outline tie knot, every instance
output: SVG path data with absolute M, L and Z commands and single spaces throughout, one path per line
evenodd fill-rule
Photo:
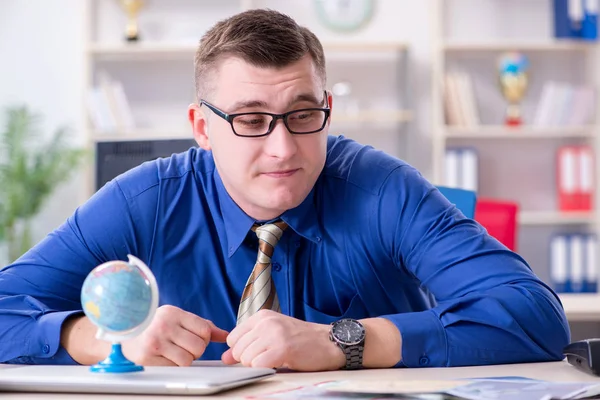
M 271 247 L 275 247 L 281 238 L 284 230 L 288 227 L 287 223 L 281 220 L 278 220 L 273 223 L 266 224 L 262 225 L 254 224 L 252 229 L 256 234 L 259 240 L 268 243 Z

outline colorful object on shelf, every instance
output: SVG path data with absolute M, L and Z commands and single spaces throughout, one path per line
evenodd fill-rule
M 553 0 L 553 9 L 554 37 L 562 39 L 577 39 L 589 41 L 596 41 L 598 37 L 598 28 L 597 24 L 598 12 L 598 0 Z
M 438 186 L 438 189 L 441 193 L 445 197 L 461 211 L 465 217 L 472 219 L 474 217 L 476 202 L 476 193 L 472 191 L 463 189 L 447 187 L 443 186 Z
M 94 372 L 110 372 L 117 373 L 142 371 L 143 367 L 135 364 L 127 359 L 123 355 L 120 342 L 134 337 L 141 333 L 151 322 L 158 305 L 158 289 L 156 281 L 150 269 L 140 260 L 129 254 L 129 262 L 121 261 L 111 261 L 100 265 L 92 270 L 85 279 L 81 292 L 81 301 L 84 312 L 91 322 L 98 327 L 96 338 L 113 342 L 111 353 L 107 358 L 89 369 Z
M 572 211 L 591 211 L 593 208 L 595 187 L 594 160 L 593 149 L 589 146 L 561 146 L 557 153 L 557 184 L 558 204 L 559 210 L 567 212 Z
M 488 233 L 499 241 L 512 251 L 516 251 L 517 243 L 517 219 L 519 207 L 517 203 L 513 202 L 487 198 L 478 198 L 475 210 L 475 220 L 481 224 L 488 232 Z
M 498 65 L 499 83 L 502 94 L 508 103 L 505 115 L 505 124 L 509 126 L 517 126 L 523 124 L 520 103 L 525 95 L 528 84 L 528 76 L 527 71 L 529 64 L 527 57 L 523 54 L 518 52 L 508 52 L 502 54 L 499 59 Z
M 556 292 L 569 293 L 596 293 L 598 284 L 597 247 L 597 238 L 595 234 L 581 233 L 570 233 L 568 234 L 558 234 L 553 236 L 550 240 L 550 269 L 549 274 L 553 287 Z

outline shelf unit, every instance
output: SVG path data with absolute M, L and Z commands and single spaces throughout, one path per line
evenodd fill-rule
M 195 101 L 193 91 L 193 61 L 199 39 L 207 28 L 216 21 L 237 12 L 261 6 L 278 9 L 279 5 L 253 0 L 225 0 L 217 6 L 208 0 L 200 0 L 194 4 L 195 11 L 187 9 L 188 2 L 177 0 L 171 5 L 149 3 L 140 13 L 139 21 L 142 41 L 127 44 L 120 36 L 125 26 L 125 17 L 117 2 L 104 2 L 100 0 L 85 0 L 87 25 L 86 66 L 86 91 L 98 84 L 98 71 L 107 71 L 109 76 L 123 83 L 125 93 L 131 105 L 135 128 L 100 131 L 89 122 L 86 135 L 89 147 L 94 148 L 99 142 L 137 141 L 193 138 L 185 117 L 187 104 Z M 345 40 L 334 35 L 331 39 L 320 37 L 327 57 L 328 89 L 339 80 L 352 82 L 352 96 L 368 100 L 366 106 L 362 105 L 359 112 L 344 113 L 338 102 L 332 113 L 332 127 L 340 128 L 345 136 L 353 137 L 351 132 L 360 130 L 367 124 L 382 128 L 400 138 L 405 136 L 414 117 L 410 104 L 409 91 L 403 88 L 408 85 L 409 61 L 409 43 L 401 40 Z M 389 80 L 374 88 L 366 86 L 361 77 L 370 72 L 372 65 L 376 74 L 388 73 L 387 77 L 397 82 L 398 88 Z M 204 25 L 193 23 L 194 34 L 184 25 L 195 12 L 199 11 Z M 144 37 L 149 28 L 143 24 L 149 20 L 154 27 L 164 24 L 165 38 L 151 32 Z M 84 196 L 88 197 L 96 190 L 94 177 L 95 173 L 92 166 Z M 178 21 L 177 32 L 186 32 L 185 37 L 169 33 L 168 18 Z M 342 68 L 336 66 L 339 59 L 351 61 Z M 377 132 L 370 138 L 376 141 L 385 134 Z M 402 146 L 388 150 L 400 152 Z M 183 18 L 183 28 L 178 26 Z
M 462 67 L 469 73 L 478 74 L 479 81 L 473 80 L 474 85 L 482 82 L 488 85 L 475 94 L 478 108 L 502 104 L 497 99 L 491 100 L 477 96 L 500 96 L 495 74 L 497 55 L 504 52 L 520 51 L 531 57 L 529 90 L 526 96 L 540 96 L 540 82 L 556 73 L 559 81 L 570 74 L 561 74 L 561 67 L 585 70 L 573 79 L 578 83 L 589 83 L 597 86 L 600 82 L 598 43 L 551 39 L 552 31 L 532 32 L 532 26 L 545 26 L 546 21 L 551 21 L 551 1 L 528 1 L 523 10 L 516 1 L 491 0 L 484 3 L 476 0 L 436 0 L 432 14 L 432 106 L 433 120 L 432 151 L 433 183 L 444 185 L 444 156 L 446 147 L 455 146 L 475 148 L 479 155 L 481 168 L 498 168 L 494 172 L 479 170 L 481 197 L 498 197 L 519 202 L 519 198 L 535 197 L 541 204 L 529 204 L 522 208 L 518 216 L 519 244 L 526 244 L 518 250 L 542 279 L 549 280 L 549 257 L 548 240 L 555 233 L 584 231 L 600 234 L 600 214 L 595 212 L 561 212 L 556 209 L 555 174 L 553 152 L 557 146 L 571 143 L 592 145 L 596 155 L 600 153 L 600 129 L 597 123 L 585 126 L 555 126 L 541 127 L 526 125 L 519 127 L 502 126 L 500 119 L 486 118 L 482 118 L 480 126 L 468 127 L 447 126 L 445 122 L 443 99 L 443 85 L 445 73 L 453 67 Z M 570 321 L 600 321 L 600 294 L 559 293 Z M 487 16 L 488 20 L 478 21 L 481 34 L 472 39 L 455 22 L 462 6 L 463 13 L 466 8 L 479 8 L 478 14 Z M 598 209 L 600 189 L 600 162 L 596 161 L 594 171 L 596 178 L 595 209 Z M 505 179 L 502 192 L 487 193 L 497 179 Z M 505 152 L 508 165 L 498 165 L 499 152 Z M 531 36 L 531 40 L 521 40 L 527 35 L 519 33 L 520 25 L 529 25 L 523 29 Z M 499 171 L 503 167 L 513 174 L 506 177 Z M 521 14 L 515 16 L 516 22 L 506 17 L 512 12 Z M 493 160 L 483 164 L 480 159 L 490 155 Z M 527 113 L 533 110 L 531 97 Z M 481 70 L 484 65 L 489 65 L 489 72 Z M 597 101 L 595 114 L 600 111 Z M 539 165 L 553 165 L 545 169 Z M 569 58 L 576 60 L 569 64 Z

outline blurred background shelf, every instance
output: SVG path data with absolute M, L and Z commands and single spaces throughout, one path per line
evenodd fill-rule
M 584 51 L 593 50 L 596 46 L 594 42 L 589 43 L 578 41 L 561 40 L 549 41 L 533 41 L 529 42 L 521 40 L 516 41 L 503 41 L 475 42 L 447 41 L 442 44 L 443 49 L 450 52 L 471 52 L 475 51 L 479 52 L 483 51 L 487 52 L 504 51 L 561 51 Z
M 518 223 L 521 225 L 575 225 L 582 224 L 587 225 L 596 223 L 596 214 L 588 212 L 552 212 L 554 211 L 542 212 L 524 211 L 519 213 L 518 218 Z M 600 307 L 600 302 L 598 306 Z
M 563 305 L 566 314 L 569 321 L 600 321 L 600 294 L 594 293 L 560 293 L 559 296 Z
M 597 136 L 598 127 L 593 125 L 592 126 L 564 127 L 538 127 L 532 126 L 516 127 L 512 128 L 501 125 L 482 125 L 475 127 L 457 127 L 447 126 L 445 129 L 447 138 L 472 139 L 540 139 L 565 138 L 591 138 Z
M 193 139 L 193 134 L 190 127 L 187 132 L 183 129 L 137 129 L 132 131 L 112 132 L 93 132 L 91 138 L 95 142 L 127 141 L 165 140 L 188 139 Z
M 134 59 L 138 58 L 151 59 L 155 57 L 180 57 L 187 58 L 191 57 L 195 54 L 197 47 L 197 42 L 170 43 L 165 42 L 117 43 L 97 43 L 93 42 L 88 45 L 87 52 L 91 55 L 102 58 L 115 59 Z M 395 53 L 407 51 L 409 47 L 408 43 L 404 42 L 352 42 L 348 41 L 328 42 L 322 42 L 325 52 L 329 52 L 338 54 L 345 53 Z

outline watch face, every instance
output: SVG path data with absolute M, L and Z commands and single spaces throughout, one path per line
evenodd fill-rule
M 336 340 L 344 344 L 349 345 L 354 345 L 360 343 L 364 339 L 365 333 L 364 327 L 358 322 L 354 320 L 348 319 L 344 319 L 336 322 L 333 326 L 332 333 Z

